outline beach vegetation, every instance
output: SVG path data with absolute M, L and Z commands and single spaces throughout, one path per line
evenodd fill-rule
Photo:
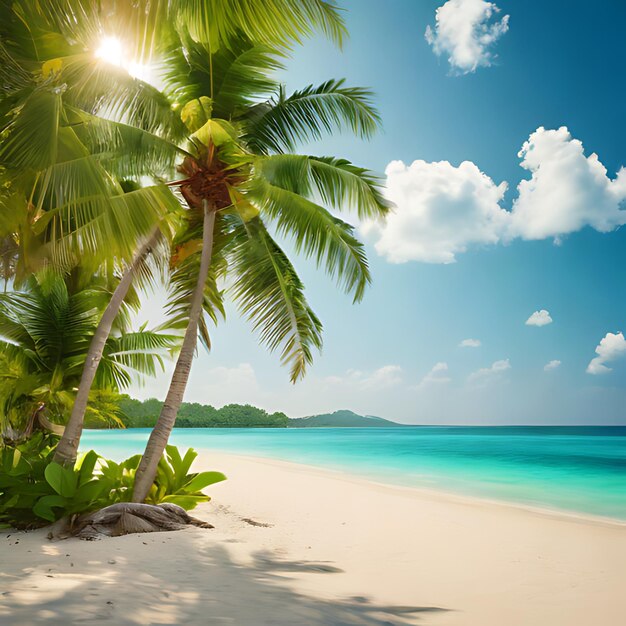
M 40 432 L 17 444 L 0 446 L 0 526 L 11 526 L 19 528 L 31 528 L 48 524 L 63 518 L 99 510 L 112 504 L 130 501 L 140 454 L 119 463 L 105 459 L 93 451 L 80 455 L 72 468 L 65 467 L 53 461 L 54 449 L 59 439 L 54 435 Z M 155 505 L 169 503 L 189 510 L 211 499 L 201 490 L 226 478 L 222 473 L 213 471 L 196 473 L 189 471 L 197 453 L 191 448 L 182 456 L 175 447 L 169 446 L 159 464 L 156 479 L 145 502 Z
M 0 294 L 0 436 L 11 441 L 29 437 L 35 430 L 43 428 L 61 433 L 72 407 L 90 342 L 109 297 L 110 281 L 106 277 L 83 273 L 77 270 L 65 277 L 47 269 L 29 277 L 19 290 Z M 152 375 L 163 367 L 163 360 L 175 346 L 178 337 L 161 329 L 150 330 L 144 327 L 134 331 L 130 329 L 129 315 L 127 311 L 118 317 L 112 333 L 107 339 L 95 382 L 90 392 L 90 400 L 86 416 L 88 425 L 122 425 L 117 399 L 120 392 L 139 376 Z
M 261 427 L 266 428 L 287 426 L 289 419 L 286 414 L 279 412 L 270 413 L 260 408 L 247 404 L 228 404 L 218 409 L 210 405 L 182 402 L 176 422 L 176 428 L 218 428 Z M 151 428 L 155 425 L 162 408 L 162 401 L 151 399 L 140 401 L 123 395 L 119 401 L 119 409 L 122 422 L 126 428 Z M 118 424 L 103 424 L 100 428 L 119 427 Z

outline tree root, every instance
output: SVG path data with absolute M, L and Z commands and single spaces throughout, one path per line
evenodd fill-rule
M 63 518 L 52 525 L 48 534 L 48 539 L 64 539 L 70 537 L 75 537 L 86 540 L 93 540 L 105 537 L 113 537 L 136 533 L 159 532 L 180 530 L 190 526 L 195 526 L 205 528 L 214 528 L 211 524 L 190 516 L 183 508 L 171 503 L 164 503 L 156 505 L 125 502 L 111 505 L 95 512 Z

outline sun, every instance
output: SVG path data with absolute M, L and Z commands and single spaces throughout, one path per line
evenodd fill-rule
M 122 65 L 122 59 L 123 49 L 121 41 L 115 37 L 107 36 L 100 41 L 100 45 L 96 51 L 95 56 L 108 63 L 121 67 Z
M 124 48 L 120 39 L 113 36 L 105 36 L 100 41 L 99 46 L 95 52 L 95 56 L 103 61 L 124 69 L 133 77 L 145 81 L 149 81 L 150 75 L 150 70 L 149 66 L 130 60 L 124 53 Z

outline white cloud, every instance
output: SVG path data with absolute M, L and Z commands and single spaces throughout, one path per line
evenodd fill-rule
M 544 309 L 533 312 L 532 315 L 526 320 L 525 324 L 531 326 L 535 326 L 539 327 L 547 325 L 553 322 L 549 312 Z
M 451 67 L 461 73 L 469 73 L 475 71 L 478 67 L 491 65 L 493 58 L 491 48 L 495 43 L 508 29 L 508 14 L 499 20 L 492 20 L 499 11 L 497 4 L 483 0 L 449 0 L 436 10 L 436 24 L 434 29 L 428 26 L 424 36 L 437 55 L 447 55 Z
M 429 163 L 422 160 L 415 160 L 409 167 L 401 161 L 393 161 L 386 167 L 387 183 L 387 196 L 397 207 L 384 222 L 372 221 L 365 222 L 361 227 L 364 233 L 373 235 L 377 239 L 375 246 L 378 253 L 394 264 L 415 261 L 431 263 L 454 263 L 456 253 L 465 252 L 470 244 L 493 244 L 499 241 L 508 224 L 509 214 L 499 206 L 506 190 L 506 182 L 498 186 L 474 164 L 466 161 L 455 167 L 446 161 Z
M 605 364 L 626 355 L 626 340 L 622 332 L 614 333 L 608 332 L 600 342 L 595 351 L 598 356 L 593 358 L 586 369 L 587 373 L 595 375 L 608 373 L 613 370 Z
M 504 372 L 512 368 L 511 367 L 509 359 L 495 361 L 489 368 L 482 368 L 472 373 L 468 378 L 468 383 L 475 385 L 484 385 L 496 380 L 500 379 Z
M 559 360 L 551 360 L 543 367 L 544 371 L 551 371 L 556 369 L 561 365 L 561 361 Z
M 550 131 L 540 126 L 526 141 L 518 155 L 522 160 L 520 165 L 531 173 L 531 178 L 520 182 L 518 186 L 518 196 L 513 205 L 511 229 L 511 235 L 528 239 L 557 238 L 589 226 L 601 232 L 608 232 L 626 223 L 626 211 L 619 209 L 626 196 L 626 170 L 622 168 L 614 180 L 608 178 L 606 169 L 594 152 L 586 158 L 582 142 L 573 138 L 566 127 Z
M 386 195 L 396 206 L 385 221 L 366 221 L 361 224 L 361 232 L 372 237 L 377 253 L 393 263 L 415 261 L 431 263 L 454 263 L 457 255 L 472 247 L 511 242 L 516 239 L 534 239 L 553 238 L 559 245 L 563 236 L 589 226 L 601 232 L 610 231 L 626 223 L 626 211 L 620 208 L 626 199 L 626 168 L 621 168 L 614 179 L 608 178 L 606 169 L 594 153 L 586 158 L 581 141 L 572 138 L 565 126 L 555 131 L 541 127 L 532 133 L 520 152 L 521 166 L 531 173 L 531 179 L 520 181 L 511 212 L 501 208 L 507 182 L 497 184 L 471 161 L 464 161 L 457 167 L 446 161 L 432 162 L 416 160 L 410 166 L 398 160 L 390 162 L 386 169 Z
M 402 382 L 402 368 L 397 365 L 386 365 L 368 373 L 358 370 L 348 370 L 344 376 L 331 376 L 323 379 L 325 383 L 333 385 L 343 385 L 348 384 L 363 389 L 382 389 L 395 386 Z
M 447 376 L 448 368 L 447 362 L 438 362 L 433 367 L 424 377 L 415 388 L 420 389 L 436 385 L 449 383 L 452 380 Z
M 463 347 L 476 348 L 481 346 L 481 341 L 477 339 L 468 338 L 463 340 L 459 343 L 459 347 Z

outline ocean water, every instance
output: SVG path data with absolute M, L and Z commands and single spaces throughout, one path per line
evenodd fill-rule
M 443 427 L 417 426 L 396 428 L 231 429 L 175 429 L 170 441 L 179 446 L 274 458 L 343 471 L 390 484 L 437 489 L 445 491 L 567 511 L 590 514 L 626 520 L 626 427 Z M 149 433 L 147 429 L 85 431 L 80 449 L 94 449 L 104 456 L 118 460 L 142 452 Z

